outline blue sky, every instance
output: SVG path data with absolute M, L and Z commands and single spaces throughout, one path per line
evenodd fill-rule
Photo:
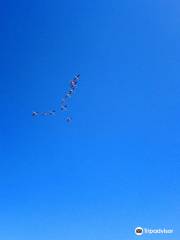
M 138 226 L 153 228 L 173 228 L 176 232 L 167 239 L 180 239 L 180 204 L 179 148 L 180 140 L 179 114 L 180 94 L 180 49 L 179 45 L 180 39 L 180 6 L 178 1 L 156 1 L 130 0 L 124 1 L 114 0 L 40 1 L 17 1 L 7 0 L 0 3 L 0 77 L 1 81 L 0 96 L 1 115 L 0 124 L 0 239 L 7 240 L 47 240 L 51 239 L 76 240 L 102 240 L 136 239 L 134 228 Z M 76 72 L 81 72 L 81 82 L 71 102 L 73 121 L 71 125 L 67 125 L 61 112 L 55 117 L 32 118 L 30 113 L 34 110 L 44 111 L 54 108 L 58 109 L 60 101 L 66 90 L 70 80 Z M 142 239 L 157 239 L 156 236 L 142 236 Z M 166 239 L 163 235 L 159 239 Z

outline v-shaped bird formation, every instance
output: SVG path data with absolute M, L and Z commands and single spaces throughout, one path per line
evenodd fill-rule
M 65 94 L 60 103 L 60 108 L 58 109 L 62 110 L 60 111 L 66 113 L 66 122 L 69 123 L 73 120 L 72 119 L 69 108 L 69 101 L 70 99 L 73 95 L 76 89 L 77 89 L 78 83 L 80 79 L 80 74 L 78 74 L 74 76 L 74 78 L 70 81 L 70 85 L 68 89 Z M 59 110 L 52 110 L 45 112 L 33 111 L 32 114 L 33 117 L 42 116 L 55 116 L 58 111 Z

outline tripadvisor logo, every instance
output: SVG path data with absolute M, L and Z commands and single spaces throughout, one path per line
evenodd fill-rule
M 173 234 L 174 230 L 173 232 L 173 229 L 160 228 L 158 229 L 152 229 L 148 228 L 136 227 L 135 230 L 135 234 L 138 236 L 140 236 L 144 234 Z
M 143 234 L 143 228 L 139 227 L 138 226 L 135 230 L 135 234 L 139 236 Z

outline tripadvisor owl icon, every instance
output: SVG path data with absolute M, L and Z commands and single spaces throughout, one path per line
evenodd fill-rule
M 136 235 L 141 236 L 143 233 L 143 228 L 139 227 L 135 228 L 135 233 Z

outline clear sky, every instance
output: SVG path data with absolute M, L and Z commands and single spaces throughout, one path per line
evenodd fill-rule
M 8 0 L 0 2 L 0 105 L 1 109 L 0 126 L 0 239 L 7 240 L 121 240 L 137 239 L 133 229 L 138 226 L 153 228 L 173 228 L 176 232 L 170 236 L 158 236 L 158 239 L 180 239 L 180 147 L 180 123 L 179 119 L 180 91 L 180 1 L 154 0 L 150 1 L 138 0 L 94 0 L 90 1 L 78 0 L 49 1 L 45 0 L 17 1 Z M 32 118 L 31 114 L 33 110 L 44 111 L 54 108 L 58 109 L 60 101 L 68 86 L 70 80 L 77 71 L 81 74 L 80 84 L 71 102 L 73 122 L 69 126 L 64 120 L 64 116 L 59 112 L 56 117 L 48 117 Z M 146 236 L 141 239 L 157 239 L 157 236 Z

